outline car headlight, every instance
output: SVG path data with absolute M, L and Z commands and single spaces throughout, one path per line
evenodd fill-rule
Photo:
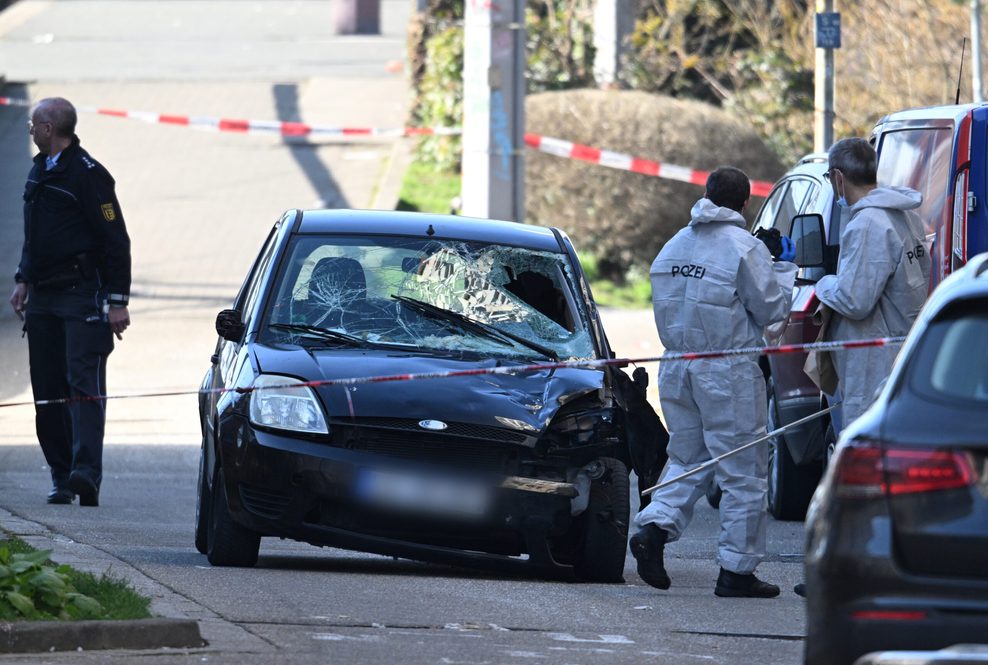
M 254 382 L 254 389 L 250 395 L 250 421 L 254 424 L 266 427 L 303 432 L 328 434 L 328 428 L 319 402 L 311 388 L 303 385 L 292 385 L 303 383 L 297 379 L 285 376 L 267 374 L 258 376 Z

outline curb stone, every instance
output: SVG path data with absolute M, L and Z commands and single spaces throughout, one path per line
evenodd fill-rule
M 113 621 L 77 621 L 65 622 L 33 621 L 0 623 L 0 653 L 15 653 L 118 649 L 181 648 L 202 647 L 206 644 L 200 634 L 197 622 L 186 619 L 153 618 L 149 619 Z
M 152 612 L 173 616 L 133 620 L 31 621 L 0 622 L 0 653 L 16 653 L 116 649 L 154 649 L 164 647 L 203 647 L 209 644 L 201 635 L 197 620 L 190 617 L 180 598 L 164 598 L 161 590 L 153 589 L 153 581 L 136 579 L 144 575 L 101 551 L 53 533 L 41 524 L 23 519 L 0 508 L 0 530 L 14 535 L 35 548 L 52 550 L 52 559 L 60 564 L 67 564 L 78 570 L 97 575 L 111 569 L 129 574 L 122 576 L 139 592 L 152 598 Z

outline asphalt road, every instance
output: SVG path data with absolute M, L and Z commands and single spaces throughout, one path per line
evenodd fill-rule
M 210 646 L 196 650 L 0 656 L 0 663 L 388 663 L 635 663 L 799 663 L 804 629 L 803 604 L 790 590 L 802 576 L 802 523 L 770 523 L 769 557 L 759 574 L 783 587 L 782 597 L 770 600 L 718 599 L 712 594 L 715 577 L 716 513 L 701 503 L 687 537 L 667 549 L 673 589 L 660 593 L 639 581 L 629 555 L 625 585 L 580 585 L 504 576 L 265 539 L 257 569 L 213 569 L 191 544 L 198 445 L 195 396 L 110 401 L 103 492 L 99 509 L 45 505 L 48 475 L 34 437 L 30 407 L 0 411 L 0 525 L 54 550 L 57 559 L 90 570 L 124 576 L 153 598 L 157 614 L 196 618 Z M 0 71 L 9 83 L 1 94 L 32 99 L 58 94 L 84 105 L 180 114 L 394 127 L 405 122 L 405 78 L 387 71 L 385 62 L 402 58 L 409 4 L 403 0 L 382 0 L 382 36 L 342 37 L 333 34 L 332 3 L 324 0 L 73 2 L 22 1 L 0 13 Z M 197 389 L 215 340 L 211 319 L 230 302 L 271 223 L 287 208 L 320 206 L 387 207 L 403 148 L 390 142 L 287 141 L 272 137 L 220 134 L 84 114 L 78 129 L 84 145 L 113 172 L 134 247 L 133 325 L 109 360 L 110 393 Z M 25 127 L 27 110 L 0 107 L 0 265 L 15 266 L 21 235 L 20 197 L 32 150 Z M 30 399 L 25 342 L 5 301 L 0 316 L 0 401 Z M 619 356 L 656 356 L 658 348 L 649 312 L 605 312 L 605 326 Z

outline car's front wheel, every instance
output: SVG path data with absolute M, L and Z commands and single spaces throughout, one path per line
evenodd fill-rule
M 260 541 L 260 535 L 235 522 L 230 513 L 222 472 L 218 467 L 211 493 L 212 498 L 209 519 L 208 549 L 207 556 L 210 564 L 217 566 L 252 567 L 257 563 Z
M 630 512 L 629 475 L 625 464 L 619 460 L 611 458 L 600 458 L 600 462 L 605 468 L 600 477 L 591 482 L 588 506 L 581 517 L 582 530 L 575 567 L 577 577 L 585 582 L 622 583 L 627 546 L 629 516 Z

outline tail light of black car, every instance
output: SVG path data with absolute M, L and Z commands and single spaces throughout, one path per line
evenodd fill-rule
M 892 446 L 873 441 L 845 446 L 839 449 L 835 460 L 834 487 L 837 496 L 843 498 L 873 498 L 931 492 L 968 487 L 977 482 L 977 474 L 968 453 L 950 450 Z

